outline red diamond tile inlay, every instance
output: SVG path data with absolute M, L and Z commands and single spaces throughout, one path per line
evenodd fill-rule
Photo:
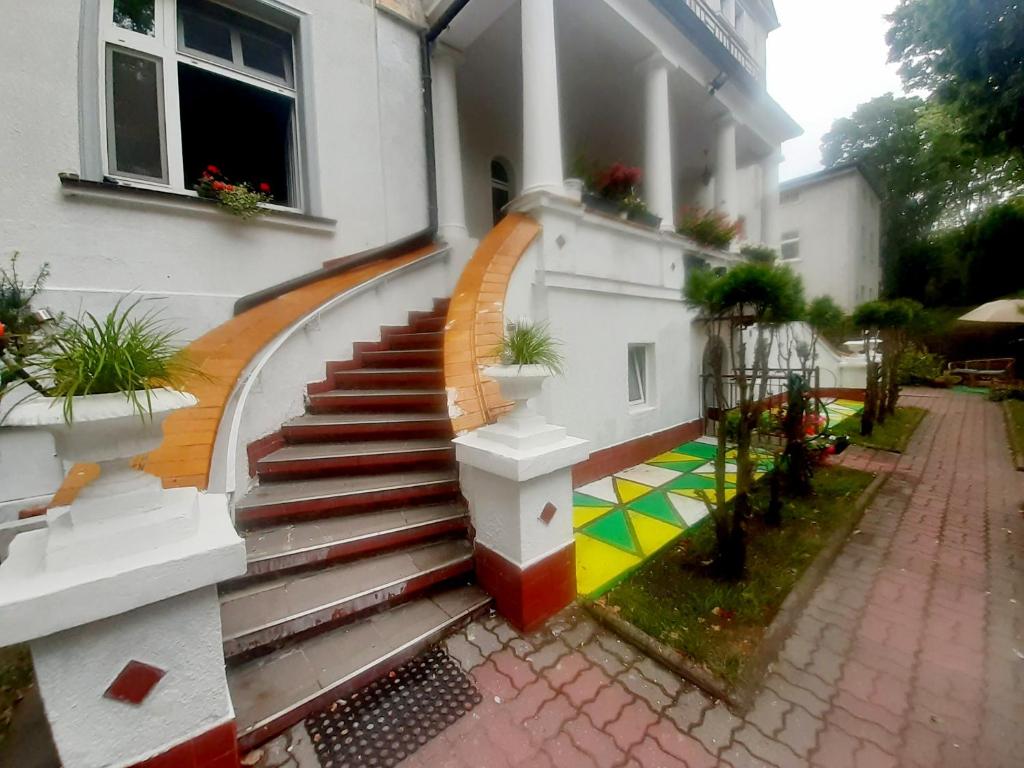
M 550 524 L 550 523 L 557 511 L 556 506 L 549 501 L 545 506 L 540 516 L 540 520 L 546 524 Z
M 140 705 L 148 696 L 152 690 L 165 675 L 166 671 L 138 661 L 133 660 L 128 662 L 106 690 L 104 696 L 111 699 L 134 705 Z

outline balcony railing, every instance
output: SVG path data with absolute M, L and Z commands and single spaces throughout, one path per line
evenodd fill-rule
M 763 69 L 747 49 L 745 44 L 733 29 L 729 27 L 720 14 L 712 10 L 700 0 L 684 0 L 685 3 L 700 21 L 712 32 L 715 37 L 753 78 L 759 82 L 764 82 L 764 76 Z

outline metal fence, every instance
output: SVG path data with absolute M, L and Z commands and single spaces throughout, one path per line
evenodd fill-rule
M 700 410 L 705 435 L 716 435 L 721 413 L 734 409 L 739 403 L 739 386 L 738 381 L 741 373 L 745 374 L 749 382 L 754 373 L 752 368 L 736 370 L 723 376 L 724 403 L 717 403 L 713 375 L 705 373 L 700 376 Z M 763 368 L 758 370 L 756 394 L 760 394 L 761 382 L 765 381 L 765 399 L 768 404 L 774 405 L 785 401 L 788 390 L 788 383 L 791 375 L 796 374 L 803 376 L 808 372 L 801 368 L 769 368 L 765 373 Z M 816 367 L 810 370 L 808 385 L 812 390 L 820 390 L 820 368 Z

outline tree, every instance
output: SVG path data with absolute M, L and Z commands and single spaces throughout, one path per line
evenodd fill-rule
M 855 326 L 861 330 L 866 360 L 866 375 L 865 398 L 861 419 L 861 435 L 868 436 L 872 434 L 878 415 L 878 405 L 880 398 L 881 375 L 876 346 L 879 335 L 879 330 L 884 322 L 885 314 L 885 301 L 876 300 L 859 305 L 853 313 L 852 319 Z
M 750 493 L 754 472 L 754 462 L 751 455 L 752 436 L 760 420 L 767 394 L 769 360 L 777 329 L 784 324 L 800 318 L 804 310 L 802 281 L 787 267 L 777 267 L 766 263 L 746 262 L 722 274 L 696 269 L 688 280 L 684 295 L 688 305 L 701 313 L 709 340 L 708 349 L 712 357 L 708 361 L 719 411 L 716 459 L 716 499 L 711 511 L 715 522 L 719 573 L 725 578 L 740 579 L 745 569 L 746 550 L 744 521 L 751 513 Z M 736 389 L 736 459 L 737 469 L 736 494 L 730 508 L 725 504 L 726 418 L 727 397 L 724 384 L 728 364 Z M 743 327 L 754 327 L 753 366 L 747 367 L 749 358 Z
M 980 148 L 983 154 L 999 156 L 1024 148 L 1024 9 L 1019 0 L 902 0 L 890 18 L 892 25 L 887 37 L 892 61 L 901 62 L 901 73 L 909 89 L 930 92 L 939 103 L 946 106 L 963 121 L 966 138 Z
M 825 338 L 837 345 L 843 342 L 848 331 L 849 321 L 844 311 L 831 296 L 824 295 L 815 298 L 808 304 L 806 320 L 815 336 Z
M 870 435 L 876 422 L 881 423 L 895 412 L 900 390 L 899 371 L 901 359 L 907 348 L 909 338 L 908 333 L 923 308 L 916 302 L 904 298 L 890 301 L 876 300 L 861 305 L 854 311 L 853 321 L 864 334 L 865 353 L 867 360 L 867 384 L 861 431 L 862 435 Z M 876 340 L 881 342 L 881 359 L 877 360 Z

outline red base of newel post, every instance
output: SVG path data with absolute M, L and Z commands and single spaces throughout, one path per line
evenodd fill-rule
M 225 723 L 176 746 L 163 753 L 131 766 L 131 768 L 240 768 L 240 758 L 238 753 L 236 728 L 233 720 Z
M 494 597 L 498 612 L 522 632 L 530 632 L 542 626 L 544 622 L 569 605 L 576 598 L 575 543 L 571 542 L 566 546 L 524 568 L 478 542 L 475 549 L 475 563 L 477 578 L 483 588 Z

